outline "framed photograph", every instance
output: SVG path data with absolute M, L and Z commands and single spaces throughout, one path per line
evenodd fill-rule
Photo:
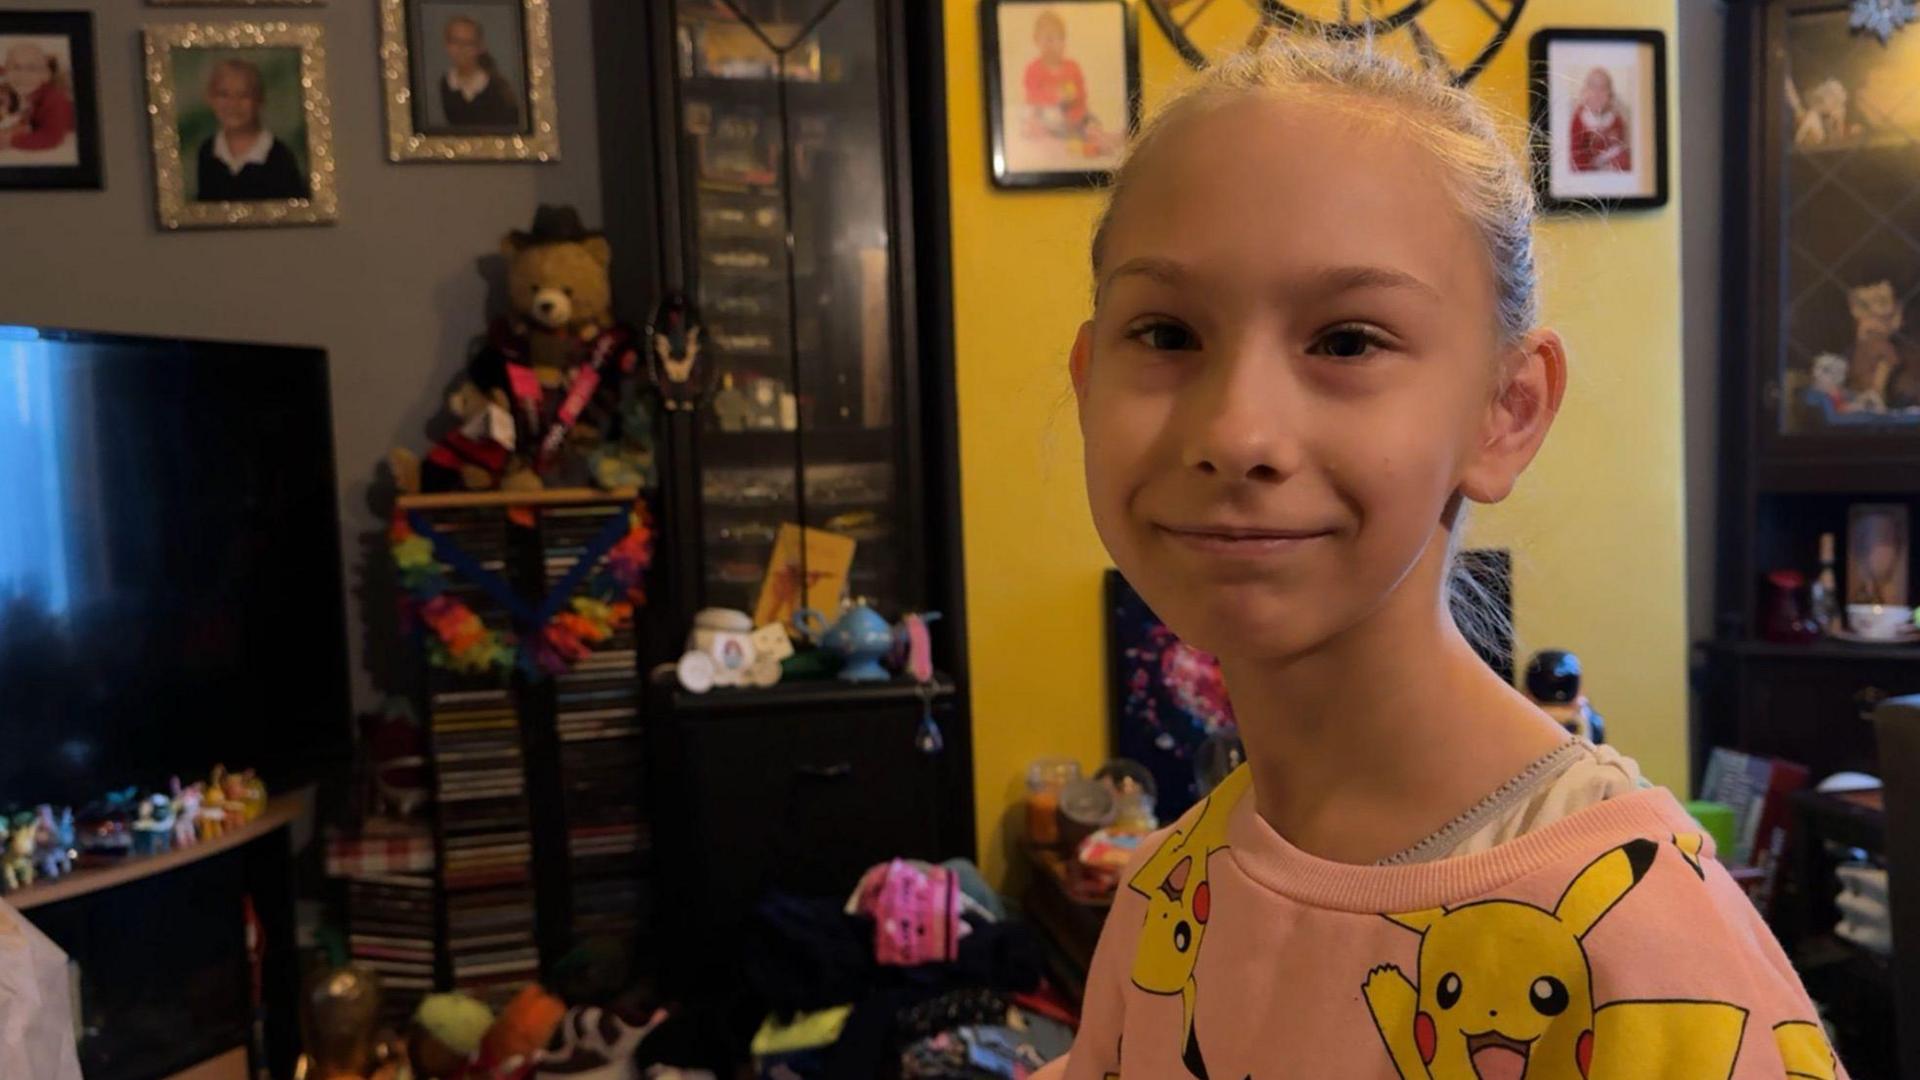
M 98 188 L 102 185 L 91 13 L 84 12 L 0 12 L 0 189 Z
M 983 0 L 980 10 L 992 182 L 1003 188 L 1048 188 L 1096 185 L 1107 182 L 1138 119 L 1139 85 L 1136 31 L 1132 6 L 1123 0 Z
M 559 157 L 549 0 L 381 0 L 381 65 L 387 102 L 388 156 L 392 161 L 556 161 Z
M 1531 40 L 1530 112 L 1535 179 L 1545 210 L 1585 208 L 1634 209 L 1664 206 L 1669 200 L 1669 163 L 1665 37 L 1661 32 L 1605 29 L 1553 29 L 1537 32 Z
M 329 224 L 338 218 L 323 32 L 318 24 L 232 22 L 150 26 L 145 33 L 145 54 L 159 222 L 165 229 Z
M 1909 605 L 1910 524 L 1908 508 L 1902 504 L 1855 504 L 1849 508 L 1849 523 L 1846 558 L 1846 603 L 1899 607 Z

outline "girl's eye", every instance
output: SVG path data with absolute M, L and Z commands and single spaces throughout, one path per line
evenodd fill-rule
M 1337 327 L 1323 334 L 1314 343 L 1310 352 L 1345 360 L 1355 360 L 1363 358 L 1374 350 L 1388 347 L 1387 341 L 1376 332 L 1366 327 L 1357 325 Z
M 1175 322 L 1159 320 L 1136 325 L 1127 331 L 1126 336 L 1141 343 L 1147 347 L 1159 351 L 1179 351 L 1197 348 L 1197 338 L 1189 329 Z

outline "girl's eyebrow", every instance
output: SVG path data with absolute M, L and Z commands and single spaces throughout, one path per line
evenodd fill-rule
M 1190 275 L 1185 265 L 1171 259 L 1157 256 L 1138 256 L 1122 263 L 1109 273 L 1097 285 L 1095 296 L 1097 300 L 1113 282 L 1122 277 L 1131 276 L 1145 277 L 1164 285 L 1176 286 L 1184 282 Z
M 1402 289 L 1422 293 L 1434 300 L 1442 299 L 1440 291 L 1422 279 L 1403 271 L 1384 267 L 1355 265 L 1323 268 L 1311 274 L 1305 279 L 1315 291 L 1333 295 L 1370 289 Z

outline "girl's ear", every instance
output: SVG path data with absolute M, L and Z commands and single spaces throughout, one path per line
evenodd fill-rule
M 1093 324 L 1090 319 L 1081 324 L 1070 353 L 1069 364 L 1071 380 L 1076 399 L 1084 400 L 1090 358 L 1091 340 Z
M 1477 503 L 1496 503 L 1506 498 L 1543 443 L 1562 403 L 1567 383 L 1566 347 L 1558 334 L 1548 328 L 1528 332 L 1508 361 L 1508 370 L 1488 407 L 1480 443 L 1469 459 L 1460 483 L 1460 492 Z

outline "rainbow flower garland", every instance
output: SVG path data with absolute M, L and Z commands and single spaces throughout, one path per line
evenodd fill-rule
M 509 674 L 517 668 L 534 678 L 565 673 L 603 641 L 631 623 L 634 609 L 645 604 L 644 578 L 654 555 L 650 517 L 643 497 L 637 497 L 625 518 L 626 530 L 597 556 L 591 546 L 581 565 L 588 572 L 581 595 L 566 596 L 579 583 L 577 573 L 560 582 L 539 609 L 529 608 L 507 583 L 477 563 L 417 515 L 396 511 L 389 532 L 391 553 L 406 595 L 402 602 L 403 623 L 422 625 L 432 632 L 427 642 L 429 661 L 436 666 L 470 675 Z M 456 569 L 502 602 L 513 617 L 514 633 L 492 629 L 464 602 L 448 593 L 450 576 Z

